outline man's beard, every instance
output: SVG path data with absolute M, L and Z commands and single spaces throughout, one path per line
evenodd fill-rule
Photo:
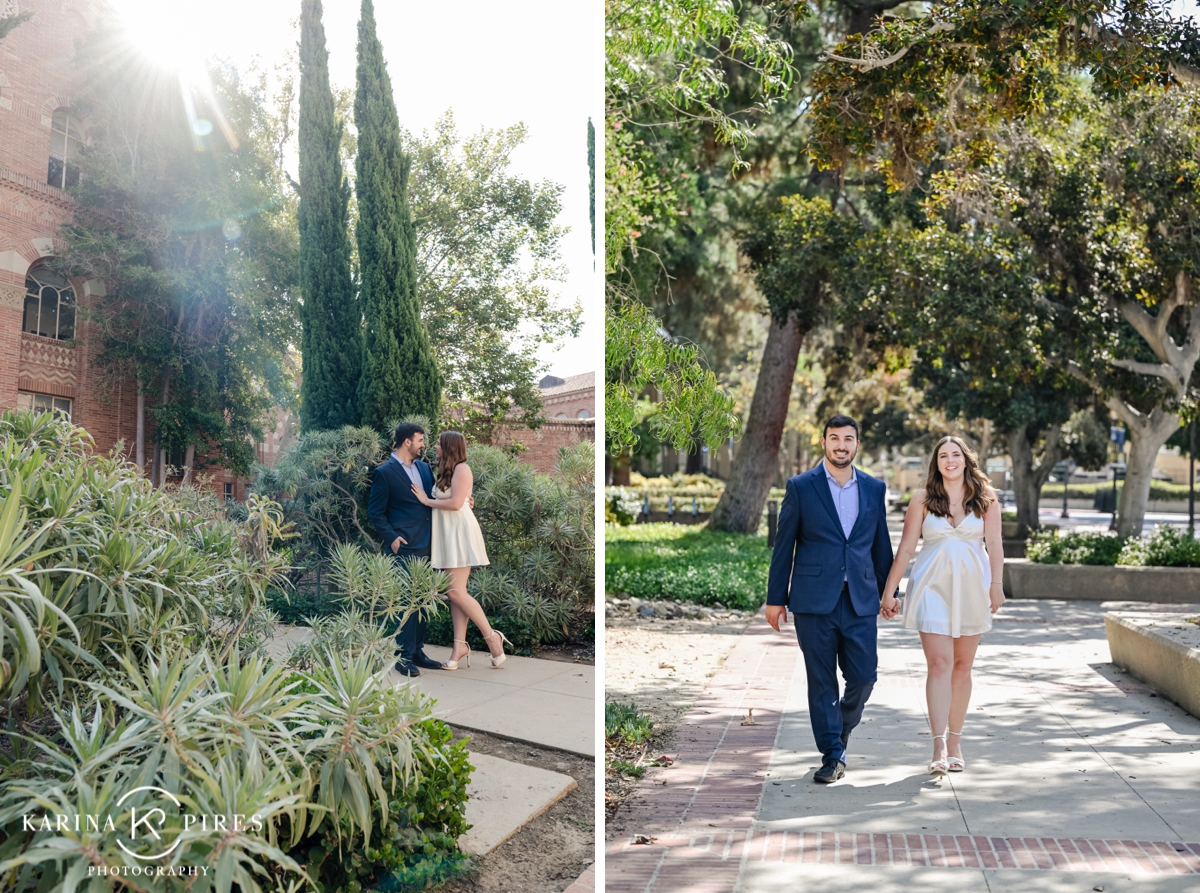
M 857 451 L 850 452 L 844 460 L 839 459 L 833 455 L 830 451 L 826 451 L 825 457 L 828 462 L 836 468 L 843 469 L 851 465 Z

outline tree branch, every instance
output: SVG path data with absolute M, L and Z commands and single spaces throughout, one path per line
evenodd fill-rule
M 917 40 L 886 57 L 879 57 L 879 51 L 865 42 L 861 43 L 863 56 L 857 59 L 849 57 L 840 56 L 828 51 L 822 52 L 818 58 L 819 63 L 832 61 L 847 63 L 857 71 L 864 72 L 889 66 L 900 60 L 918 43 L 940 32 L 952 31 L 955 27 L 949 23 L 939 22 L 932 26 L 927 33 Z

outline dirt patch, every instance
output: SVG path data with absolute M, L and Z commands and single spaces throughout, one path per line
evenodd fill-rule
M 595 761 L 562 752 L 498 738 L 479 732 L 461 733 L 456 730 L 455 739 L 468 738 L 471 751 L 567 775 L 576 780 L 578 787 L 488 855 L 479 858 L 476 869 L 435 888 L 440 893 L 561 893 L 595 861 Z
M 679 718 L 692 706 L 735 645 L 752 616 L 744 612 L 715 612 L 708 614 L 674 617 L 676 603 L 644 602 L 632 609 L 626 604 L 610 604 L 605 626 L 606 659 L 605 702 L 634 703 L 640 712 L 649 716 L 654 724 L 654 737 L 646 747 L 612 753 L 610 757 L 633 763 L 648 763 L 670 751 L 672 733 Z M 605 784 L 606 813 L 610 822 L 619 815 L 620 807 L 635 789 L 638 779 L 606 769 Z M 637 613 L 644 604 L 655 608 L 652 616 Z M 682 611 L 692 613 L 689 606 Z

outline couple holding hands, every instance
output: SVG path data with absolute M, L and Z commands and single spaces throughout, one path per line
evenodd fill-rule
M 885 484 L 852 467 L 860 435 L 857 421 L 839 413 L 826 423 L 822 440 L 824 459 L 816 467 L 787 481 L 769 573 L 766 619 L 777 632 L 790 607 L 806 669 L 810 719 L 823 762 L 813 778 L 829 784 L 845 775 L 847 745 L 877 678 L 877 617 L 900 618 L 903 627 L 919 631 L 928 670 L 926 692 L 934 753 L 927 770 L 935 777 L 966 769 L 960 739 L 971 693 L 971 670 L 981 634 L 991 628 L 991 615 L 1004 603 L 1000 506 L 973 453 L 959 437 L 945 436 L 935 445 L 925 487 L 913 495 L 895 556 L 886 524 Z M 925 544 L 912 570 L 903 607 L 894 595 L 922 537 Z M 839 695 L 838 666 L 845 680 L 844 694 Z
M 502 645 L 510 644 L 502 632 L 492 629 L 479 602 L 467 592 L 470 568 L 489 564 L 482 532 L 473 512 L 473 474 L 467 462 L 466 439 L 457 431 L 443 431 L 436 444 L 437 476 L 422 457 L 425 447 L 425 430 L 416 423 L 400 423 L 393 432 L 391 456 L 374 470 L 367 511 L 387 550 L 399 564 L 425 558 L 435 568 L 444 570 L 450 578 L 449 600 L 454 640 L 451 657 L 445 664 L 428 657 L 423 649 L 427 620 L 416 612 L 400 625 L 396 637 L 398 652 L 396 670 L 407 677 L 420 676 L 420 668 L 456 670 L 463 659 L 470 665 L 470 649 L 466 640 L 467 621 L 475 622 L 490 650 L 492 668 L 500 668 L 506 660 Z

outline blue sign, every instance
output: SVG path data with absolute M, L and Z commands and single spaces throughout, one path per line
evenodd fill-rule
M 1122 426 L 1112 426 L 1110 429 L 1110 440 L 1116 444 L 1118 452 L 1122 450 L 1125 441 L 1126 431 Z

